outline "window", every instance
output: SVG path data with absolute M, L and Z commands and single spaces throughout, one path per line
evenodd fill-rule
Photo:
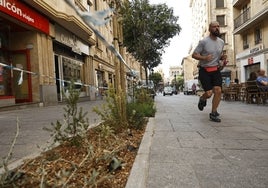
M 254 33 L 255 37 L 255 44 L 259 44 L 262 40 L 261 33 L 261 29 L 260 28 L 256 28 Z
M 243 37 L 243 49 L 245 49 L 249 48 L 248 41 L 248 37 L 249 36 L 245 35 Z
M 224 0 L 216 0 L 216 8 L 224 8 Z
M 219 22 L 220 26 L 225 26 L 226 25 L 225 22 L 225 15 L 218 15 L 217 17 L 216 15 L 216 20 Z
M 226 39 L 227 41 L 226 37 L 226 33 L 221 33 L 221 37 L 220 38 L 224 41 L 225 45 L 227 43 Z

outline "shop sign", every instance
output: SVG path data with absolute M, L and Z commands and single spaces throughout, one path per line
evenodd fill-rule
M 259 47 L 257 47 L 252 49 L 251 48 L 250 53 L 254 53 L 260 50 Z
M 75 35 L 61 27 L 57 25 L 55 27 L 56 34 L 54 39 L 61 43 L 67 46 L 71 47 L 72 51 L 76 53 L 81 55 L 83 53 L 87 55 L 89 55 L 89 46 L 84 43 Z
M 261 44 L 259 44 L 259 45 L 255 47 L 250 50 L 250 53 L 254 53 L 259 51 L 263 49 L 263 45 Z
M 37 12 L 32 9 L 20 1 L 18 0 L 0 0 L 0 11 L 5 13 L 21 21 L 26 24 L 31 26 L 47 34 L 49 34 L 49 23 L 48 19 L 41 15 Z

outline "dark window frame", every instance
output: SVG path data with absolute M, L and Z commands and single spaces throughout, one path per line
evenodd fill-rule
M 229 43 L 227 41 L 227 34 L 225 33 L 221 33 L 221 37 L 220 37 L 224 42 L 225 44 Z
M 244 35 L 243 36 L 243 49 L 248 49 L 249 48 L 248 39 L 248 35 L 246 34 Z
M 225 8 L 225 0 L 216 0 L 216 8 Z
M 216 17 L 217 22 L 219 22 L 220 26 L 226 26 L 226 16 L 225 15 L 218 15 Z M 223 20 L 220 20 L 220 19 L 223 19 Z M 222 21 L 224 22 L 222 23 Z M 219 18 L 221 18 L 219 19 Z
M 256 27 L 258 28 L 255 28 L 254 34 L 255 44 L 257 44 L 261 43 L 262 39 L 262 33 L 260 27 Z

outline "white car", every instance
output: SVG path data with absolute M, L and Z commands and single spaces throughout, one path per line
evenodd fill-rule
M 168 95 L 172 96 L 173 95 L 173 91 L 172 87 L 168 86 L 166 86 L 165 88 L 164 86 L 163 96 Z

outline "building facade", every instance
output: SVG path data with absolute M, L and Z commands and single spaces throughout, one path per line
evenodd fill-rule
M 238 75 L 239 79 L 244 82 L 248 79 L 251 72 L 257 72 L 260 68 L 266 70 L 266 74 L 268 71 L 268 22 L 268 0 L 234 0 L 232 3 L 233 7 L 234 23 L 234 32 L 235 57 Z
M 233 35 L 232 33 L 233 29 L 233 19 L 232 4 L 231 0 L 190 0 L 190 6 L 192 10 L 192 28 L 193 34 L 192 47 L 189 54 L 192 54 L 199 41 L 205 37 L 209 35 L 209 23 L 212 21 L 218 21 L 220 25 L 221 37 L 225 42 L 224 51 L 228 58 L 229 62 L 226 67 L 223 71 L 230 72 L 231 79 L 235 79 L 237 76 L 235 62 L 234 58 Z M 193 77 L 198 78 L 198 71 L 196 67 L 192 67 L 194 68 L 190 68 L 193 72 Z M 199 63 L 192 58 L 191 61 L 196 62 L 190 65 L 195 66 Z M 185 69 L 184 72 L 188 72 Z M 186 58 L 187 60 L 190 56 Z
M 103 87 L 103 83 L 107 82 L 113 85 L 119 84 L 120 80 L 116 80 L 116 71 L 117 67 L 116 62 L 120 64 L 115 56 L 101 40 L 100 40 L 93 31 L 78 15 L 73 8 L 64 1 L 44 0 L 46 1 L 32 0 L 6 0 L 0 2 L 0 106 L 6 106 L 23 103 L 41 103 L 45 105 L 55 104 L 64 99 L 62 94 L 67 88 L 71 80 L 75 81 L 77 87 L 81 92 L 81 97 L 86 97 L 90 100 L 96 100 L 102 93 Z M 118 20 L 113 18 L 108 22 L 96 28 L 109 44 L 116 44 L 115 47 L 125 59 L 127 64 L 135 70 L 140 71 L 140 67 L 138 62 L 120 46 L 122 42 L 118 39 L 122 32 L 120 34 L 120 24 Z M 109 9 L 111 5 L 109 1 L 73 0 L 80 11 L 86 12 Z M 126 77 L 127 67 L 121 65 L 119 68 L 123 75 L 120 79 Z M 127 86 L 127 82 L 121 85 Z

